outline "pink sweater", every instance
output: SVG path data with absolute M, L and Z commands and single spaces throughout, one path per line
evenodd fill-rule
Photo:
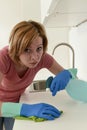
M 14 66 L 14 64 L 12 60 L 10 58 L 8 54 L 8 46 L 4 47 L 1 51 L 0 49 L 0 72 L 4 74 L 4 76 L 2 82 L 0 84 L 0 101 L 9 102 L 18 102 L 21 95 L 25 90 L 32 82 L 36 74 L 40 69 L 45 68 L 49 69 L 51 66 L 53 62 L 53 58 L 48 54 L 46 53 L 42 58 L 38 65 L 34 68 L 33 69 L 29 69 L 22 78 L 19 77 Z

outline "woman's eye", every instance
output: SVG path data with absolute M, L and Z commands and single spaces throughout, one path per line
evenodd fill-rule
M 25 52 L 28 53 L 30 52 L 30 49 L 26 48 L 28 49 L 25 49 Z
M 43 48 L 44 47 L 39 47 L 38 46 L 37 51 L 41 51 Z

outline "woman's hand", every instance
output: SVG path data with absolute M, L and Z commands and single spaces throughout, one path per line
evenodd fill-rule
M 49 85 L 50 91 L 51 91 L 53 96 L 55 96 L 58 91 L 65 89 L 65 88 L 69 81 L 72 77 L 71 73 L 67 70 L 64 70 L 62 71 L 55 76 L 54 78 L 50 77 L 47 79 L 47 88 Z
M 54 119 L 59 117 L 61 115 L 61 111 L 60 111 L 55 107 L 49 104 L 43 103 L 37 103 L 39 104 L 34 104 L 28 105 L 30 104 L 24 104 L 22 105 L 20 115 L 23 116 L 30 117 L 31 116 L 35 116 L 39 118 L 43 118 L 49 120 L 54 120 Z

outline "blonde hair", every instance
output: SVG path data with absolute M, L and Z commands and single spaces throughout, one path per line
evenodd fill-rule
M 44 26 L 40 23 L 35 21 L 29 20 L 31 21 L 23 21 L 15 25 L 13 29 L 12 30 L 11 34 L 10 35 L 9 42 L 10 46 L 9 49 L 10 47 L 9 51 L 9 55 L 14 62 L 18 64 L 20 63 L 19 57 L 21 53 L 23 53 L 27 47 L 29 47 L 32 41 L 38 36 L 40 36 L 42 38 L 43 42 L 43 51 L 44 53 L 47 49 L 48 41 L 45 30 Z

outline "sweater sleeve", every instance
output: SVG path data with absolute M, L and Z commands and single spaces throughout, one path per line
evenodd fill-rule
M 0 50 L 0 72 L 4 74 L 6 74 L 8 71 L 10 67 L 10 60 L 8 54 L 7 48 L 2 48 L 4 49 Z
M 49 69 L 52 65 L 54 60 L 52 56 L 47 53 L 45 53 L 42 59 L 42 61 L 43 67 Z

